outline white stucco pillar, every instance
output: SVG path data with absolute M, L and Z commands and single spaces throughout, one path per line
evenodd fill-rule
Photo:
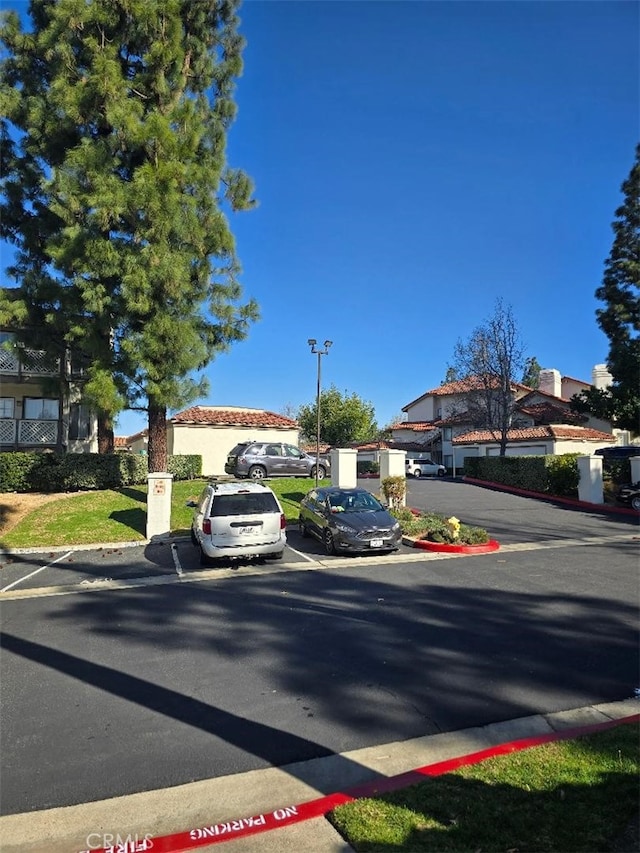
M 405 476 L 405 463 L 406 455 L 405 451 L 397 450 L 384 449 L 380 451 L 380 479 L 390 476 Z
M 640 482 L 640 456 L 630 457 L 631 477 L 631 482 L 633 483 Z
M 147 521 L 146 536 L 148 540 L 161 537 L 167 537 L 170 532 L 172 487 L 173 474 L 162 472 L 148 473 Z
M 331 467 L 331 481 L 332 485 L 344 488 L 354 488 L 357 484 L 357 450 L 353 449 L 335 449 L 330 451 Z
M 598 456 L 581 456 L 577 458 L 579 475 L 578 496 L 579 500 L 600 505 L 604 502 L 603 485 L 602 458 Z

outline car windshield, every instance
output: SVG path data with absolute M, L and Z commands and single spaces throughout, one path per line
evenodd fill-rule
M 356 493 L 348 492 L 338 492 L 330 494 L 327 499 L 329 507 L 332 513 L 348 512 L 377 511 L 383 509 L 382 505 L 377 501 L 375 497 L 368 492 L 364 491 Z
M 210 513 L 210 517 L 230 516 L 262 513 L 269 512 L 278 512 L 278 507 L 274 496 L 269 493 L 251 493 L 247 494 L 219 495 L 214 498 Z

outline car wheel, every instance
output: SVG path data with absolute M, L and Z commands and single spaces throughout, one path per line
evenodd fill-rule
M 420 478 L 421 476 L 421 469 L 417 468 L 418 469 L 415 469 L 413 474 L 414 478 Z
M 304 522 L 300 519 L 299 522 L 299 529 L 300 535 L 304 538 L 308 538 L 310 534 Z
M 200 567 L 208 567 L 212 565 L 212 560 L 203 550 L 201 545 L 199 549 L 200 555 Z
M 283 558 L 284 552 L 285 551 L 283 551 L 276 553 L 267 555 L 267 558 L 271 560 L 279 560 Z
M 318 479 L 324 479 L 326 476 L 326 471 L 322 466 L 318 466 Z M 310 472 L 310 476 L 314 478 L 316 477 L 316 468 L 317 467 L 313 466 Z
M 438 470 L 438 474 L 437 474 L 439 477 L 443 477 L 445 475 L 445 471 Z
M 640 497 L 638 496 L 634 496 L 631 501 L 631 505 L 634 510 L 640 511 Z
M 324 534 L 324 542 L 325 550 L 328 555 L 335 555 L 337 552 L 332 532 L 327 529 Z
M 250 468 L 248 474 L 249 477 L 254 480 L 259 480 L 263 479 L 266 475 L 266 470 L 261 466 L 255 465 Z

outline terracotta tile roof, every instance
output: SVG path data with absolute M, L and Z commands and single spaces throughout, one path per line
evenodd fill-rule
M 527 405 L 518 404 L 517 410 L 533 418 L 537 424 L 578 424 L 587 421 L 586 417 L 565 407 L 549 402 L 540 402 Z
M 429 396 L 437 396 L 460 395 L 465 394 L 473 390 L 481 390 L 483 387 L 482 378 L 478 375 L 461 380 L 445 383 L 430 390 L 425 392 L 402 408 L 402 411 L 405 411 L 418 402 Z M 511 388 L 527 393 L 532 390 L 530 387 L 517 382 L 513 382 Z M 494 384 L 498 384 L 497 376 Z
M 128 443 L 129 441 L 128 437 L 122 436 L 114 436 L 114 448 L 124 448 L 128 447 Z
M 227 409 L 210 406 L 195 406 L 174 415 L 170 420 L 173 424 L 182 424 L 230 426 L 264 427 L 290 429 L 298 428 L 297 422 L 280 414 L 258 409 Z
M 403 430 L 410 430 L 416 432 L 433 430 L 435 427 L 433 422 L 415 422 L 403 421 L 391 426 L 390 429 L 394 431 Z
M 509 442 L 514 442 L 536 440 L 580 440 L 616 443 L 613 435 L 590 428 L 567 425 L 542 425 L 525 428 L 508 430 L 507 437 Z M 498 440 L 490 430 L 476 430 L 457 436 L 451 441 L 453 445 L 475 443 L 494 443 Z
M 311 453 L 315 454 L 317 449 L 318 449 L 316 443 L 311 444 L 307 443 L 300 446 L 300 449 L 305 452 L 311 454 Z M 331 445 L 321 442 L 319 446 L 319 452 L 324 454 L 328 453 L 332 449 Z

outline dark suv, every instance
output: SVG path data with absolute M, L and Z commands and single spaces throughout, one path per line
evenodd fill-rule
M 316 459 L 292 445 L 278 442 L 241 442 L 232 449 L 225 464 L 225 472 L 239 478 L 246 477 L 257 480 L 267 477 L 281 476 L 288 477 L 316 477 Z M 322 458 L 318 465 L 318 479 L 325 479 L 330 464 Z

